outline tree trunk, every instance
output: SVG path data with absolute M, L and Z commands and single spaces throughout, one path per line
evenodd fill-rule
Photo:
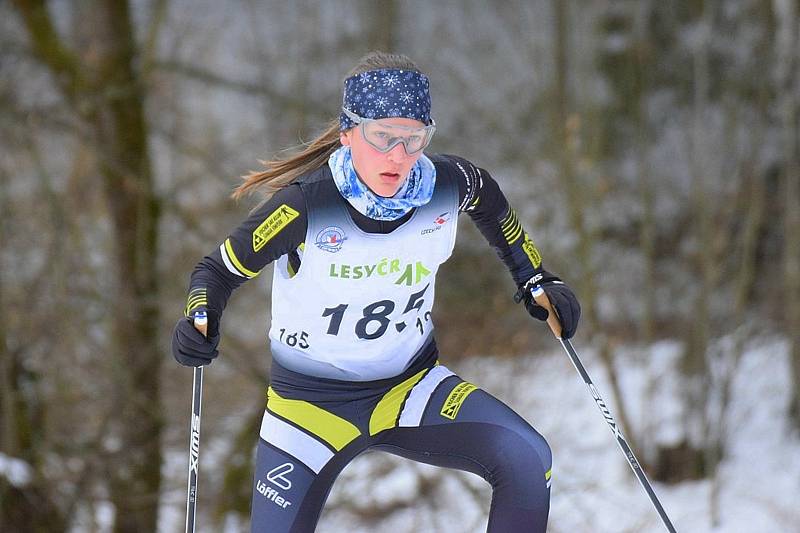
M 24 531 L 34 533 L 43 533 L 51 531 L 62 531 L 66 529 L 65 517 L 55 503 L 53 491 L 49 490 L 47 483 L 41 474 L 46 448 L 41 435 L 43 409 L 36 396 L 38 375 L 23 366 L 23 351 L 9 349 L 6 337 L 6 320 L 1 320 L 0 325 L 0 453 L 13 460 L 25 462 L 28 472 L 27 479 L 19 479 L 12 483 L 6 475 L 0 475 L 0 531 Z M 5 249 L 6 241 L 5 217 L 13 212 L 6 194 L 7 175 L 3 172 L 0 176 L 0 231 L 0 248 Z M 0 277 L 0 317 L 9 316 L 11 312 L 4 297 L 5 287 Z
M 616 405 L 615 414 L 621 430 L 627 436 L 631 449 L 636 447 L 630 428 L 630 424 L 623 404 L 621 391 L 614 366 L 613 353 L 609 337 L 602 330 L 597 310 L 598 290 L 592 262 L 593 253 L 592 248 L 593 236 L 585 221 L 584 212 L 594 199 L 587 200 L 583 192 L 586 188 L 579 183 L 573 163 L 580 125 L 578 114 L 570 114 L 568 73 L 570 64 L 568 40 L 569 4 L 566 0 L 552 0 L 556 23 L 555 63 L 556 75 L 556 94 L 554 128 L 558 155 L 560 175 L 559 183 L 563 186 L 571 229 L 578 235 L 577 257 L 581 270 L 581 275 L 575 286 L 582 305 L 582 312 L 584 319 L 584 331 L 590 330 L 600 347 L 599 354 L 607 373 Z
M 156 531 L 161 473 L 160 436 L 163 422 L 159 386 L 159 371 L 164 352 L 157 346 L 158 304 L 158 282 L 156 266 L 159 204 L 154 192 L 145 118 L 143 84 L 133 68 L 138 58 L 128 2 L 98 0 L 91 8 L 91 54 L 83 61 L 60 42 L 45 5 L 39 0 L 16 0 L 16 6 L 22 14 L 36 57 L 49 68 L 57 80 L 66 100 L 91 129 L 114 234 L 113 260 L 116 290 L 113 295 L 110 339 L 111 355 L 118 364 L 114 377 L 116 395 L 112 400 L 118 414 L 112 437 L 115 442 L 108 474 L 111 499 L 116 509 L 114 531 L 119 533 Z
M 395 0 L 384 0 L 380 2 L 376 2 L 372 0 L 367 0 L 363 2 L 363 10 L 366 15 L 367 43 L 371 50 L 378 50 L 391 53 L 395 52 L 396 42 L 395 28 L 397 27 L 397 21 L 398 5 Z
M 737 219 L 744 220 L 742 229 L 737 235 L 738 240 L 732 247 L 738 257 L 738 267 L 733 290 L 734 303 L 728 329 L 734 340 L 729 350 L 722 350 L 719 356 L 723 364 L 719 366 L 718 380 L 719 400 L 707 411 L 709 419 L 709 437 L 706 454 L 708 470 L 711 480 L 709 493 L 711 526 L 717 528 L 722 523 L 720 495 L 725 481 L 718 467 L 725 456 L 729 438 L 729 413 L 733 396 L 733 383 L 740 372 L 739 365 L 756 322 L 751 319 L 754 304 L 759 304 L 754 297 L 759 259 L 759 238 L 762 233 L 767 209 L 767 175 L 760 173 L 756 163 L 759 146 L 752 143 L 743 165 L 737 204 Z M 770 29 L 752 52 L 765 60 L 761 74 L 766 80 L 773 65 L 774 31 L 771 27 L 773 16 L 768 3 L 762 2 L 758 20 L 764 27 Z M 755 101 L 760 117 L 769 116 L 770 89 L 765 83 L 759 86 Z M 727 127 L 728 131 L 739 131 L 738 108 L 730 104 L 727 108 L 729 116 L 738 118 Z M 749 126 L 752 138 L 764 138 L 764 129 L 759 121 Z
M 161 462 L 160 435 L 163 422 L 159 397 L 159 371 L 163 353 L 157 345 L 158 305 L 158 283 L 156 266 L 159 207 L 153 188 L 145 119 L 142 85 L 134 73 L 135 43 L 128 4 L 110 0 L 99 3 L 97 13 L 108 31 L 99 43 L 103 59 L 100 65 L 104 94 L 99 103 L 94 128 L 99 149 L 102 153 L 101 164 L 105 193 L 114 227 L 117 282 L 112 325 L 112 336 L 121 367 L 115 378 L 118 396 L 115 401 L 120 410 L 120 459 L 110 473 L 111 498 L 116 510 L 114 532 L 121 533 L 156 530 Z
M 631 93 L 636 135 L 635 145 L 638 191 L 642 209 L 642 218 L 638 237 L 642 256 L 642 315 L 640 321 L 640 329 L 641 341 L 644 346 L 642 364 L 647 369 L 651 356 L 651 347 L 655 339 L 656 325 L 656 239 L 655 190 L 651 166 L 648 159 L 648 153 L 652 140 L 646 105 L 648 92 L 651 86 L 650 72 L 654 67 L 650 58 L 650 49 L 653 44 L 649 42 L 648 21 L 652 7 L 650 1 L 642 0 L 632 7 L 634 11 L 633 35 L 635 39 Z M 641 435 L 639 439 L 645 462 L 654 460 L 655 440 L 657 418 L 650 415 L 655 386 L 655 379 L 651 372 L 646 372 L 641 403 L 639 425 Z
M 752 167 L 742 183 L 746 207 L 744 226 L 738 248 L 740 257 L 738 273 L 736 281 L 734 311 L 731 322 L 734 341 L 729 354 L 723 353 L 722 357 L 726 358 L 724 369 L 721 373 L 719 388 L 720 397 L 716 412 L 710 413 L 709 436 L 706 453 L 707 467 L 711 477 L 710 498 L 711 525 L 718 528 L 721 523 L 720 508 L 720 494 L 722 481 L 719 477 L 718 467 L 725 455 L 728 432 L 728 414 L 732 393 L 733 382 L 738 374 L 740 361 L 746 348 L 747 318 L 756 277 L 758 238 L 763 223 L 766 199 L 765 177 L 752 175 Z
M 800 28 L 798 8 L 796 2 L 776 2 L 775 7 L 778 17 L 777 57 L 780 76 L 780 116 L 782 121 L 784 170 L 783 183 L 785 204 L 784 209 L 784 286 L 785 330 L 788 336 L 792 389 L 789 412 L 796 428 L 800 430 L 800 149 L 797 131 L 800 126 L 800 99 L 797 94 L 800 89 L 800 63 L 797 56 L 797 47 L 800 42 Z
M 684 449 L 685 476 L 689 478 L 701 477 L 706 474 L 705 455 L 703 449 L 706 443 L 706 415 L 710 378 L 707 356 L 711 323 L 709 303 L 713 290 L 715 264 L 712 207 L 708 201 L 708 190 L 706 160 L 709 154 L 703 153 L 700 147 L 704 134 L 704 117 L 708 110 L 707 104 L 709 87 L 709 42 L 712 20 L 712 8 L 705 4 L 702 18 L 698 23 L 702 32 L 701 41 L 693 59 L 693 118 L 689 149 L 692 178 L 691 194 L 692 198 L 691 213 L 697 232 L 695 248 L 695 269 L 697 284 L 691 311 L 685 315 L 687 336 L 685 351 L 681 361 L 681 366 L 684 395 L 683 405 L 685 441 L 682 445 Z

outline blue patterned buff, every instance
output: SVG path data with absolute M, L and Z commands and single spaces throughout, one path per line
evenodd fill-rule
M 359 116 L 372 119 L 398 117 L 416 119 L 426 125 L 430 124 L 431 101 L 429 89 L 429 79 L 423 74 L 417 71 L 402 69 L 378 69 L 365 72 L 345 79 L 344 84 L 343 107 Z M 339 119 L 341 132 L 356 125 L 342 112 Z
M 406 180 L 396 194 L 392 197 L 384 197 L 374 194 L 358 176 L 353 166 L 350 146 L 343 146 L 331 154 L 328 163 L 333 175 L 334 181 L 342 196 L 355 208 L 364 215 L 377 220 L 395 220 L 401 218 L 413 208 L 426 204 L 431 198 L 435 184 L 436 172 L 433 162 L 423 154 L 412 168 Z

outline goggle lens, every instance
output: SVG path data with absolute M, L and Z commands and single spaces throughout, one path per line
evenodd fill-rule
M 343 107 L 343 112 L 354 122 L 359 125 L 364 139 L 372 146 L 379 151 L 385 153 L 402 143 L 407 154 L 412 155 L 419 152 L 428 146 L 436 129 L 435 123 L 431 120 L 432 124 L 421 128 L 416 128 L 386 124 L 378 120 L 361 117 Z
M 429 143 L 432 136 L 432 132 L 429 127 L 416 129 L 411 129 L 403 128 L 382 124 L 376 121 L 364 121 L 361 125 L 363 135 L 366 141 L 381 152 L 388 152 L 398 144 L 402 143 L 406 151 L 409 155 L 416 153 L 424 149 Z

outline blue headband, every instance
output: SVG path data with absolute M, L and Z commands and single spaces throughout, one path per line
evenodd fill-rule
M 429 89 L 429 79 L 423 74 L 414 70 L 400 69 L 379 69 L 365 72 L 345 79 L 344 86 L 343 107 L 359 116 L 372 119 L 400 117 L 418 120 L 426 125 L 430 125 L 431 99 Z M 342 112 L 339 118 L 341 132 L 350 128 L 356 124 Z

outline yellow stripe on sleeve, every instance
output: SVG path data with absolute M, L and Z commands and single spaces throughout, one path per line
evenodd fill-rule
M 513 234 L 506 236 L 507 241 L 509 245 L 513 244 L 519 239 L 523 232 L 523 229 L 520 223 L 518 225 L 513 233 Z
M 512 228 L 518 221 L 515 210 L 509 207 L 509 211 L 508 212 L 501 223 L 501 228 L 505 233 Z
M 247 277 L 251 278 L 256 277 L 259 273 L 250 270 L 243 266 L 239 260 L 236 256 L 231 244 L 230 239 L 226 239 L 225 243 L 225 249 L 227 253 L 228 257 L 232 263 L 241 273 Z
M 201 294 L 203 295 L 199 295 L 191 297 L 187 300 L 187 307 L 192 309 L 198 306 L 207 304 L 207 298 L 205 294 Z
M 191 311 L 199 307 L 207 305 L 207 290 L 202 287 L 198 287 L 191 290 L 189 293 L 184 311 L 185 316 L 190 316 Z
M 502 229 L 504 235 L 507 239 L 513 234 L 521 227 L 521 223 L 517 220 L 515 220 L 514 223 L 503 228 Z

